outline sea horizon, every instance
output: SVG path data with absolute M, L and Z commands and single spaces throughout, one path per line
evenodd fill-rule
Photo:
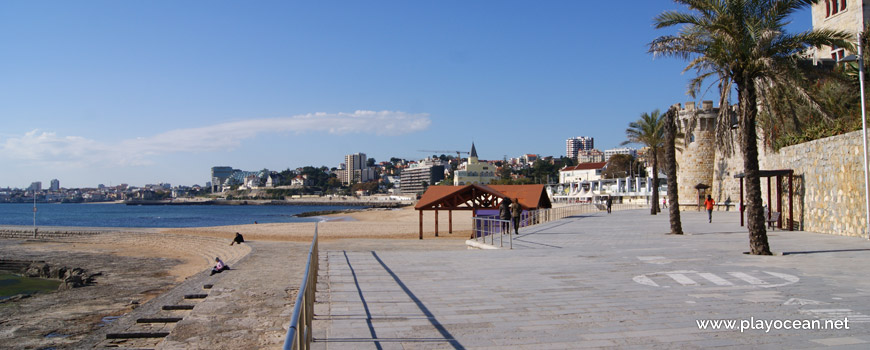
M 309 212 L 330 211 L 353 209 L 361 209 L 361 207 L 322 205 L 266 206 L 222 206 L 200 205 L 174 205 L 170 206 L 152 205 L 129 205 L 118 203 L 106 203 L 99 205 L 91 205 L 87 203 L 50 203 L 36 205 L 36 226 L 112 228 L 182 228 L 239 225 L 265 223 L 320 222 L 325 220 L 322 216 L 299 217 L 295 215 Z M 1 203 L 0 208 L 0 226 L 34 226 L 33 203 Z

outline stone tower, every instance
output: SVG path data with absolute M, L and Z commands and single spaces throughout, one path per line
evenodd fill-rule
M 677 146 L 682 149 L 676 151 L 678 192 L 680 205 L 698 205 L 698 191 L 695 186 L 702 185 L 712 188 L 714 177 L 714 164 L 716 157 L 715 128 L 716 119 L 720 108 L 713 108 L 713 101 L 703 101 L 700 108 L 696 108 L 695 102 L 687 102 L 685 108 L 681 108 L 677 118 L 678 130 L 684 134 L 684 140 L 677 140 Z M 706 192 L 702 191 L 702 195 L 710 193 L 710 188 Z

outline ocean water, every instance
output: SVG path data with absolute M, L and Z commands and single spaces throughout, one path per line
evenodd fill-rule
M 327 206 L 253 205 L 239 206 L 209 205 L 150 205 L 142 206 L 119 204 L 37 204 L 36 226 L 112 227 L 138 227 L 155 228 L 221 226 L 260 223 L 309 222 L 320 221 L 318 217 L 293 217 L 304 212 L 348 209 L 353 207 Z M 33 203 L 2 203 L 0 207 L 0 225 L 33 225 Z

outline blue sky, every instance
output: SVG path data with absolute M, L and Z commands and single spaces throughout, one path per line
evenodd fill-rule
M 59 179 L 63 187 L 169 182 L 174 185 L 206 184 L 211 166 L 225 165 L 247 170 L 295 168 L 306 165 L 336 167 L 346 154 L 362 152 L 380 161 L 395 157 L 419 160 L 428 154 L 417 150 L 469 150 L 473 140 L 482 159 L 500 159 L 528 153 L 559 156 L 565 154 L 565 138 L 592 135 L 599 150 L 615 147 L 624 140 L 624 129 L 642 113 L 689 100 L 684 91 L 692 73 L 680 74 L 686 62 L 647 55 L 647 43 L 666 32 L 652 28 L 652 18 L 665 10 L 680 8 L 668 0 L 644 0 L 616 6 L 610 1 L 498 1 L 8 1 L 0 2 L 0 121 L 0 187 L 26 187 L 32 182 Z M 792 31 L 810 29 L 809 11 L 795 17 Z

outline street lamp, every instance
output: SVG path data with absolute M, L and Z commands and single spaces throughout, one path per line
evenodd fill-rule
M 868 151 L 867 138 L 866 115 L 865 100 L 863 52 L 862 44 L 862 31 L 857 32 L 857 56 L 851 55 L 842 59 L 841 61 L 850 61 L 855 60 L 859 68 L 859 82 L 861 98 L 862 133 L 864 171 L 865 189 L 865 217 L 866 223 L 865 232 L 870 240 L 870 171 L 868 171 Z

